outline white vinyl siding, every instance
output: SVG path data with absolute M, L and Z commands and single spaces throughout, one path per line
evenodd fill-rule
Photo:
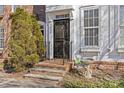
M 90 9 L 88 10 L 84 10 L 84 36 L 85 40 L 84 38 L 85 42 L 84 45 L 87 46 L 98 46 L 99 42 L 98 36 L 99 34 L 99 10 L 97 9 Z

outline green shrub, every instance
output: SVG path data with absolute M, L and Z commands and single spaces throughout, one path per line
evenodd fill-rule
M 124 88 L 124 80 L 121 80 L 118 84 L 119 89 L 120 88 Z
M 34 64 L 38 63 L 39 59 L 39 56 L 36 54 L 33 54 L 25 56 L 24 62 L 25 60 L 25 66 L 28 68 L 30 68 L 34 66 Z
M 23 10 L 24 9 L 17 8 L 15 12 L 10 17 L 12 21 L 11 26 L 10 39 L 8 45 L 9 54 L 9 58 L 6 63 L 5 61 L 4 64 L 4 69 L 7 70 L 11 70 L 8 72 L 16 71 L 14 72 L 22 71 L 29 68 L 29 67 L 33 67 L 42 57 L 43 53 L 44 55 L 44 50 L 45 50 L 43 45 L 43 36 L 40 30 L 40 27 L 36 19 L 31 15 Z

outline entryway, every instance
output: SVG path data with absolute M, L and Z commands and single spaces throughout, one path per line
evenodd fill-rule
M 58 20 L 54 20 L 54 58 L 58 58 L 69 59 L 70 57 L 70 50 L 69 52 L 70 48 L 69 50 L 70 44 L 69 46 L 70 38 L 70 20 L 68 19 L 56 19 Z

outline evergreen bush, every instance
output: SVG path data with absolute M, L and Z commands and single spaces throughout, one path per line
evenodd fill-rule
M 15 72 L 16 71 L 22 71 L 29 68 L 34 66 L 35 64 L 39 62 L 43 55 L 45 50 L 43 45 L 43 36 L 41 30 L 40 32 L 40 27 L 36 19 L 31 15 L 27 12 L 20 8 L 17 8 L 15 12 L 11 15 L 10 19 L 12 20 L 11 26 L 10 39 L 8 44 L 9 54 L 9 58 L 7 62 L 3 62 L 5 63 L 5 68 L 13 68 Z

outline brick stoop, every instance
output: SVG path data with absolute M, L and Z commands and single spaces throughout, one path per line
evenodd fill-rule
M 72 63 L 65 63 L 64 65 L 60 64 L 52 63 L 44 62 L 42 62 L 40 63 L 36 65 L 35 64 L 35 68 L 30 69 L 30 73 L 24 75 L 24 77 L 30 78 L 34 78 L 41 79 L 45 80 L 58 81 L 58 82 L 62 80 L 64 75 L 72 68 Z
M 32 68 L 30 71 L 32 72 L 30 73 L 39 74 L 45 75 L 44 74 L 55 76 L 63 76 L 67 73 L 66 72 L 65 70 L 55 69 L 51 68 L 53 69 L 46 67 L 47 68 L 38 67 L 34 67 L 36 68 Z
M 36 67 L 46 67 L 53 68 L 62 69 L 68 71 L 70 71 L 72 69 L 73 63 L 74 62 L 68 62 L 63 65 L 61 64 L 52 63 L 48 62 L 42 62 L 38 64 L 36 64 Z

